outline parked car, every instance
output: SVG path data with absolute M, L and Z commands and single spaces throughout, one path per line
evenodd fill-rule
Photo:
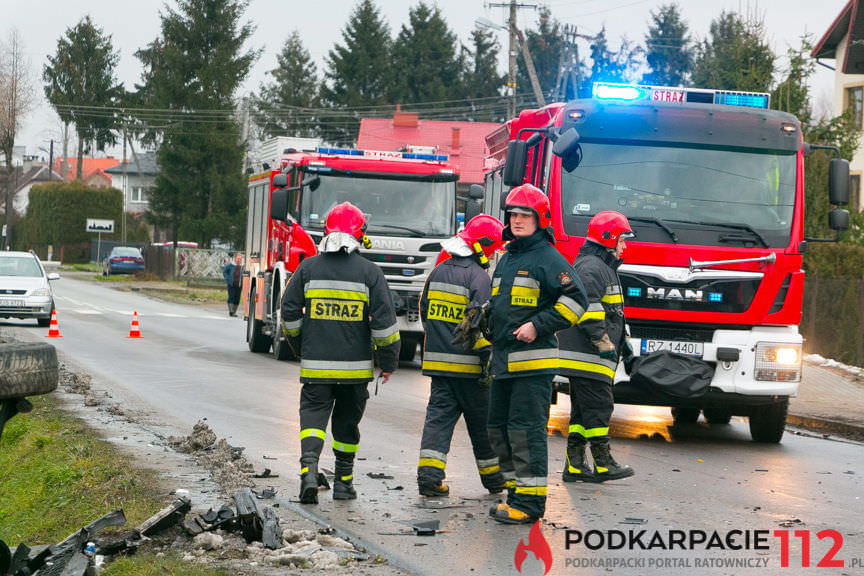
M 103 260 L 102 271 L 103 276 L 108 276 L 112 274 L 125 273 L 134 273 L 144 271 L 145 267 L 144 259 L 140 249 L 133 247 L 114 247 L 108 257 Z
M 36 255 L 31 252 L 13 252 L 0 252 L 0 317 L 7 318 L 36 319 L 39 326 L 48 327 L 54 307 L 53 291 L 49 281 L 60 279 L 59 273 L 47 273 Z

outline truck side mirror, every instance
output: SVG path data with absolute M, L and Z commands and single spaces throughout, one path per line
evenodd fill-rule
M 561 134 L 558 137 L 553 146 L 553 154 L 559 157 L 565 157 L 574 151 L 580 139 L 580 135 L 575 128 L 569 128 Z
M 508 143 L 507 151 L 505 159 L 505 166 L 503 171 L 502 178 L 504 185 L 514 187 L 522 184 L 524 180 L 528 146 L 526 141 L 522 140 L 513 140 Z
M 850 216 L 848 210 L 838 208 L 830 210 L 828 215 L 829 221 L 829 228 L 836 231 L 844 231 L 849 229 L 850 221 Z
M 475 200 L 471 200 L 466 203 L 465 216 L 466 224 L 473 218 L 481 214 L 481 210 L 479 202 Z
M 272 180 L 272 184 L 274 188 L 282 188 L 288 185 L 288 175 L 285 173 L 279 173 L 274 175 Z
M 831 204 L 838 205 L 845 205 L 849 203 L 850 171 L 849 162 L 844 159 L 835 158 L 830 161 L 829 166 L 829 180 L 828 184 L 829 192 L 829 200 Z
M 319 188 L 321 182 L 320 177 L 316 174 L 309 179 L 304 181 L 303 184 L 304 187 L 308 187 L 313 192 Z
M 272 191 L 270 211 L 270 217 L 275 220 L 286 221 L 288 209 L 288 191 L 283 188 Z M 275 180 L 278 175 L 273 177 L 275 182 Z
M 475 200 L 479 200 L 483 199 L 485 194 L 485 190 L 483 186 L 478 184 L 472 184 L 469 189 L 469 197 Z

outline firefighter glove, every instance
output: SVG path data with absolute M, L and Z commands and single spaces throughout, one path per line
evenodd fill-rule
M 614 345 L 611 341 L 607 333 L 604 333 L 602 337 L 598 340 L 592 341 L 593 345 L 597 348 L 599 356 L 604 359 L 611 360 L 617 360 L 617 353 Z
M 629 375 L 631 372 L 635 358 L 634 352 L 632 346 L 629 341 L 625 338 L 623 342 L 622 349 L 622 360 L 624 364 L 625 372 Z
M 481 326 L 483 319 L 483 312 L 480 308 L 475 306 L 466 309 L 462 319 L 455 330 L 451 343 L 456 346 L 461 346 L 464 350 L 469 351 L 473 349 L 476 342 L 483 337 Z

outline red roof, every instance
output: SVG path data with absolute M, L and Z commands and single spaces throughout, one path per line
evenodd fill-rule
M 87 182 L 95 175 L 99 175 L 106 179 L 110 186 L 112 179 L 112 175 L 104 171 L 120 164 L 120 160 L 116 158 L 88 158 L 86 157 L 82 159 L 82 181 Z M 67 162 L 66 181 L 71 181 L 76 178 L 77 170 L 77 157 L 70 157 Z M 56 173 L 63 175 L 63 157 L 54 159 Z
M 438 146 L 438 154 L 446 154 L 450 156 L 450 161 L 460 172 L 460 181 L 470 183 L 483 183 L 483 175 L 485 136 L 498 127 L 498 123 L 425 120 L 417 120 L 414 114 L 396 113 L 395 118 L 362 118 L 356 148 L 374 150 L 396 150 L 403 146 L 411 145 L 426 146 Z

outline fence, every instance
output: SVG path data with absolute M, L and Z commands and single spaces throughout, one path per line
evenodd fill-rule
M 222 283 L 222 269 L 228 259 L 229 252 L 225 250 L 179 247 L 175 249 L 172 244 L 167 246 L 149 246 L 145 252 L 145 261 L 146 271 L 155 275 L 164 280 L 184 280 L 188 283 Z
M 856 279 L 839 279 L 808 276 L 805 283 L 802 321 L 800 329 L 806 340 L 804 349 L 806 353 L 815 353 L 850 365 L 864 366 L 864 285 L 864 280 Z

